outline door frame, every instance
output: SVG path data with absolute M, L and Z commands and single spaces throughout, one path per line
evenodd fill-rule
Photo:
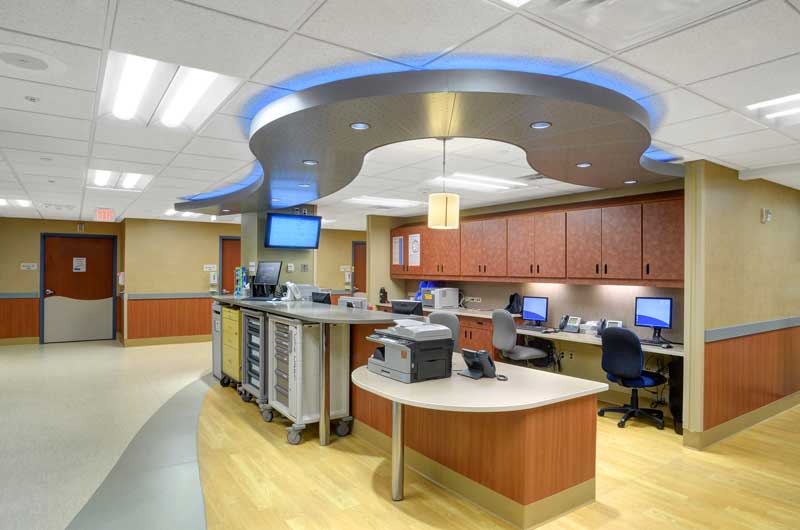
M 222 266 L 223 244 L 223 240 L 239 240 L 241 243 L 241 236 L 233 236 L 219 235 L 218 254 L 218 281 L 217 294 L 222 296 Z
M 355 288 L 355 247 L 362 244 L 366 247 L 368 241 L 355 241 L 355 240 L 351 242 L 351 266 L 353 273 L 351 285 L 350 290 L 350 294 L 354 295 L 356 291 Z M 365 287 L 365 293 L 366 291 L 366 285 Z M 365 267 L 366 269 L 366 262 Z
M 44 333 L 45 313 L 44 309 L 45 271 L 46 264 L 45 255 L 45 241 L 47 237 L 81 238 L 94 239 L 112 239 L 112 338 L 108 339 L 90 339 L 93 340 L 117 340 L 117 280 L 117 236 L 108 234 L 59 233 L 42 232 L 40 235 L 40 251 L 39 306 L 39 343 L 44 345 Z

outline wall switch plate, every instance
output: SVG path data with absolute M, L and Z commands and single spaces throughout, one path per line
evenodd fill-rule
M 290 272 L 294 272 L 295 268 L 295 265 L 292 263 L 288 263 L 287 266 L 287 272 L 292 273 Z
M 479 297 L 471 297 L 465 296 L 464 298 L 464 302 L 468 303 L 472 302 L 473 303 L 481 303 L 482 299 Z
M 309 265 L 307 264 L 301 264 L 300 268 L 301 272 L 309 272 Z

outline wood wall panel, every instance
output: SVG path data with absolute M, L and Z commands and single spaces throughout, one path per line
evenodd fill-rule
M 704 391 L 704 430 L 709 429 L 800 390 L 800 326 L 760 334 L 706 343 L 705 348 Z
M 39 337 L 39 298 L 10 298 L 8 299 L 0 299 L 0 339 L 28 337 Z
M 123 333 L 124 317 L 124 309 L 123 296 L 119 294 L 116 298 L 116 331 L 119 335 Z
M 351 384 L 351 402 L 351 416 L 365 423 L 387 435 L 391 435 L 391 403 L 387 400 L 370 393 Z M 351 372 L 357 368 L 367 364 L 368 359 L 378 345 L 368 341 L 364 338 L 376 329 L 388 327 L 392 324 L 375 325 L 358 324 L 351 326 Z
M 180 299 L 144 299 L 128 300 L 128 339 L 200 335 L 211 335 L 211 298 L 182 298 Z

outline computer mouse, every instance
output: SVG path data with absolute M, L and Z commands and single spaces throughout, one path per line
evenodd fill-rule
M 667 343 L 663 343 L 662 345 L 661 343 L 661 347 L 665 349 L 671 349 L 672 347 L 672 345 Z

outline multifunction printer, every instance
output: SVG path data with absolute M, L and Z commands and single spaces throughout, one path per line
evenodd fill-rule
M 366 339 L 381 345 L 368 360 L 368 370 L 395 380 L 407 383 L 421 382 L 426 380 L 450 377 L 452 370 L 452 355 L 454 342 L 449 327 L 437 324 L 430 324 L 415 320 L 396 320 L 394 326 L 376 331 Z

